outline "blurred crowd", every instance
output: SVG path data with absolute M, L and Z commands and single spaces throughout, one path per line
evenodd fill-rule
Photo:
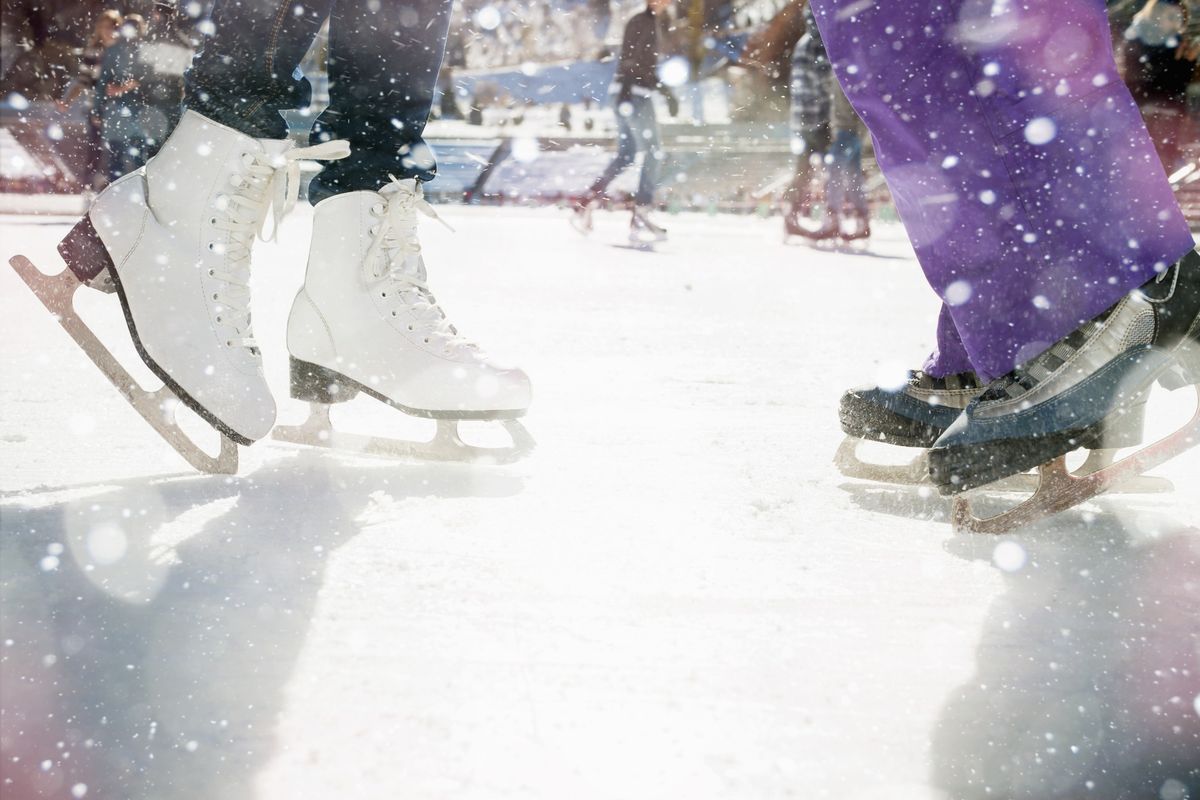
M 475 70 L 486 70 L 532 63 L 542 64 L 594 59 L 603 47 L 610 14 L 607 0 L 599 3 L 588 0 L 491 0 L 485 3 L 463 3 L 457 7 L 446 59 L 447 66 Z
M 68 154 L 72 183 L 98 189 L 112 176 L 134 169 L 152 155 L 178 118 L 184 72 L 205 34 L 212 0 L 4 0 L 0 56 L 4 125 L 20 139 L 20 121 L 28 118 L 40 138 L 58 138 L 53 147 Z M 482 123 L 489 106 L 516 109 L 504 118 L 515 125 L 535 111 L 504 97 L 504 89 L 481 76 L 469 97 L 454 90 L 452 74 L 511 70 L 533 65 L 592 61 L 609 56 L 627 18 L 644 6 L 643 0 L 465 0 L 456 7 L 444 66 L 442 116 Z M 793 98 L 794 119 L 802 122 L 794 132 L 794 152 L 833 149 L 839 124 L 827 118 L 839 106 L 818 41 L 796 46 L 805 35 L 804 0 L 732 0 L 719 24 L 705 21 L 705 78 L 728 83 L 733 121 L 779 123 L 786 113 L 789 85 L 800 94 Z M 1114 40 L 1127 82 L 1138 101 L 1168 171 L 1195 158 L 1200 135 L 1196 112 L 1200 104 L 1197 59 L 1200 54 L 1200 23 L 1179 0 L 1109 0 Z M 581 99 L 552 102 L 562 128 L 592 129 L 593 115 Z M 693 41 L 684 29 L 689 6 L 682 0 L 675 7 L 667 51 L 684 54 Z M 740 54 L 722 60 L 714 42 L 726 35 L 739 39 Z M 811 179 L 810 164 L 799 165 L 791 194 Z M 315 89 L 323 87 L 319 53 L 311 65 Z M 814 99 L 827 91 L 835 96 L 814 104 Z M 13 113 L 31 105 L 39 112 Z
M 155 151 L 177 122 L 181 109 L 183 76 L 203 32 L 203 7 L 193 3 L 190 17 L 170 0 L 153 0 L 109 7 L 87 2 L 74 5 L 63 3 L 54 10 L 45 5 L 6 1 L 4 8 L 4 88 L 7 105 L 21 107 L 52 102 L 65 120 L 84 120 L 83 139 L 69 142 L 86 188 L 99 189 L 108 181 L 141 166 Z
M 1109 4 L 1119 65 L 1125 80 L 1138 104 L 1168 173 L 1178 168 L 1186 161 L 1200 159 L 1200 93 L 1193 91 L 1189 95 L 1189 86 L 1200 90 L 1200 15 L 1189 14 L 1189 8 L 1200 7 L 1175 0 L 1117 0 Z

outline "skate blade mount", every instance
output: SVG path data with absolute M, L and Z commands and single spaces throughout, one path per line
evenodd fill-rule
M 853 437 L 846 437 L 835 454 L 835 464 L 843 475 L 853 478 L 900 485 L 919 485 L 928 483 L 928 456 L 926 451 L 917 449 L 917 454 L 906 464 L 877 464 L 864 461 L 857 455 L 857 445 L 863 440 Z M 1131 474 L 1109 487 L 1108 492 L 1134 494 L 1171 492 L 1175 489 L 1171 481 L 1159 477 Z M 987 486 L 985 490 L 992 493 L 1023 493 L 1036 492 L 1040 481 L 1039 473 L 1026 473 L 1005 478 Z M 1084 462 L 1074 470 L 1067 473 L 1069 477 L 1082 478 L 1107 468 L 1113 464 L 1117 450 L 1111 449 L 1089 450 Z
M 85 286 L 68 267 L 56 275 L 47 275 L 39 271 L 27 257 L 18 255 L 11 258 L 10 265 L 87 355 L 141 416 L 193 467 L 203 472 L 218 474 L 235 474 L 238 463 L 237 444 L 222 434 L 219 453 L 214 456 L 204 452 L 180 427 L 175 419 L 176 410 L 184 404 L 166 385 L 153 392 L 143 389 L 76 313 L 73 302 L 76 291 Z
M 458 420 L 438 418 L 436 433 L 429 442 L 416 442 L 363 435 L 337 431 L 332 426 L 329 404 L 309 402 L 309 417 L 299 426 L 277 426 L 272 433 L 272 438 L 278 441 L 307 446 L 324 447 L 357 454 L 430 461 L 504 464 L 519 460 L 535 449 L 535 440 L 517 420 L 499 420 L 512 440 L 510 447 L 480 447 L 466 443 L 460 438 L 457 426 Z
M 970 496 L 956 497 L 953 510 L 953 527 L 956 532 L 1002 534 L 1033 523 L 1086 501 L 1148 471 L 1200 443 L 1200 383 L 1195 388 L 1197 399 L 1197 409 L 1191 420 L 1176 432 L 1114 463 L 1110 452 L 1109 463 L 1088 474 L 1068 473 L 1063 455 L 1039 467 L 1036 491 L 1032 497 L 1012 509 L 990 517 L 980 518 L 972 512 Z M 982 487 L 977 491 L 986 492 L 991 487 Z

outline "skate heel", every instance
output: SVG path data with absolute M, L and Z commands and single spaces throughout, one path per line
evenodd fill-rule
M 106 247 L 93 227 L 89 215 L 85 214 L 60 243 L 57 248 L 64 261 L 80 282 L 106 292 L 116 291 L 111 277 L 113 264 Z
M 304 361 L 293 356 L 290 360 L 290 395 L 295 399 L 313 403 L 331 404 L 350 400 L 358 394 L 358 388 L 352 381 L 332 370 Z
M 1163 388 L 1173 391 L 1195 385 L 1200 385 L 1200 320 L 1196 321 L 1193 330 L 1189 332 L 1189 338 L 1180 344 L 1176 352 L 1176 363 L 1167 369 L 1159 378 L 1159 383 Z
M 1130 408 L 1123 414 L 1106 422 L 1103 428 L 1099 439 L 1094 446 L 1109 449 L 1117 449 L 1137 446 L 1143 443 L 1146 412 L 1146 403 L 1142 402 Z

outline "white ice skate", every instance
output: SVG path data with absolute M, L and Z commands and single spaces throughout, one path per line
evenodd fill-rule
M 585 236 L 590 235 L 594 228 L 592 200 L 584 199 L 575 204 L 572 210 L 572 215 L 570 221 L 573 228 L 578 232 Z
M 532 439 L 516 419 L 524 414 L 531 400 L 530 381 L 522 370 L 499 366 L 457 333 L 430 292 L 417 235 L 418 213 L 438 218 L 415 180 L 393 181 L 379 192 L 361 191 L 336 195 L 317 204 L 306 281 L 294 302 L 288 325 L 292 397 L 310 402 L 310 416 L 302 426 L 279 426 L 272 436 L 283 441 L 385 455 L 430 459 L 511 461 L 532 449 Z M 418 443 L 352 435 L 334 430 L 330 424 L 329 405 L 351 399 L 361 391 L 410 415 L 438 420 L 438 431 L 432 442 Z M 457 434 L 458 420 L 501 420 L 513 440 L 510 448 L 480 448 L 465 444 Z
M 350 152 L 344 141 L 296 150 L 288 140 L 256 140 L 188 110 L 157 155 L 144 168 L 117 180 L 100 194 L 88 212 L 58 247 L 69 269 L 55 276 L 44 275 L 23 257 L 13 258 L 12 265 L 80 346 L 148 422 L 192 465 L 206 472 L 234 473 L 238 444 L 247 445 L 268 434 L 275 419 L 275 406 L 262 372 L 260 355 L 251 331 L 249 277 L 251 246 L 273 206 L 276 227 L 297 200 L 300 158 L 341 158 Z M 165 385 L 156 391 L 142 389 L 75 313 L 72 300 L 82 283 L 118 295 L 138 355 Z M 182 432 L 174 417 L 176 400 L 191 409 L 221 434 L 220 453 L 211 456 Z
M 667 230 L 654 222 L 649 215 L 649 208 L 641 206 L 635 206 L 631 218 L 629 240 L 632 245 L 650 245 L 666 241 L 667 237 Z

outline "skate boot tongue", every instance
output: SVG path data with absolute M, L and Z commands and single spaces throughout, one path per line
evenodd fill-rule
M 289 140 L 258 140 L 261 151 L 244 153 L 240 168 L 230 179 L 230 192 L 219 197 L 216 206 L 220 214 L 212 219 L 212 227 L 227 234 L 227 239 L 211 249 L 226 256 L 220 266 L 209 269 L 209 277 L 222 286 L 211 296 L 219 313 L 214 322 L 231 330 L 227 345 L 248 348 L 257 358 L 258 352 L 250 322 L 250 258 L 255 237 L 265 241 L 274 240 L 283 219 L 295 206 L 299 191 L 299 162 L 304 159 L 338 160 L 349 155 L 349 144 L 343 140 L 327 142 L 313 147 L 295 148 Z M 265 235 L 267 217 L 274 219 L 270 236 Z
M 300 184 L 300 161 L 305 160 L 333 161 L 348 157 L 350 153 L 349 143 L 344 140 L 335 140 L 304 148 L 294 147 L 291 140 L 259 140 L 263 147 L 264 152 L 258 160 L 271 170 L 268 189 L 265 195 L 266 202 L 262 205 L 258 221 L 259 225 L 258 236 L 262 241 L 271 241 L 275 239 L 283 219 L 295 206 L 298 200 Z M 264 234 L 267 217 L 274 211 L 270 236 Z
M 380 293 L 381 299 L 387 299 L 396 306 L 393 315 L 402 307 L 414 320 L 409 329 L 414 333 L 421 334 L 428 345 L 435 339 L 444 344 L 447 352 L 460 348 L 477 350 L 476 346 L 463 338 L 449 322 L 426 283 L 427 276 L 418 235 L 418 213 L 436 220 L 452 230 L 425 199 L 419 182 L 414 179 L 399 180 L 392 176 L 392 182 L 378 191 L 381 202 L 375 203 L 369 211 L 378 221 L 369 229 L 373 238 L 364 258 L 364 279 Z

